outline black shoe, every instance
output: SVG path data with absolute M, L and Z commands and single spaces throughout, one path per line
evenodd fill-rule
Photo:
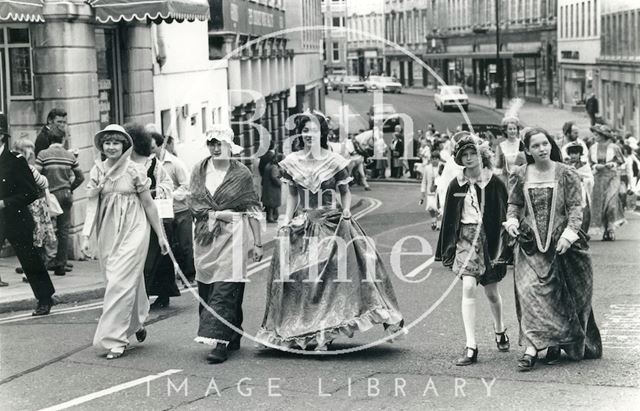
M 147 336 L 147 333 L 146 328 L 142 327 L 140 330 L 136 331 L 135 335 L 138 342 L 142 343 L 143 342 L 144 342 Z
M 170 302 L 169 297 L 158 297 L 150 306 L 150 310 L 155 310 L 165 308 L 169 306 Z
M 67 268 L 67 267 L 72 269 L 75 266 L 72 263 L 68 262 L 66 263 L 65 264 L 65 268 Z
M 52 306 L 52 302 L 42 303 L 39 302 L 36 308 L 32 313 L 32 316 L 41 316 L 48 315 L 50 312 Z
M 217 344 L 215 348 L 207 355 L 207 360 L 209 364 L 218 364 L 223 362 L 228 359 L 228 350 L 226 345 L 221 344 Z
M 16 267 L 15 270 L 16 273 L 19 274 L 24 274 L 24 271 L 22 267 Z
M 66 275 L 66 271 L 64 267 L 59 267 L 54 270 L 54 275 L 59 276 L 64 276 Z
M 240 339 L 236 339 L 238 340 L 231 341 L 228 345 L 227 347 L 228 351 L 236 351 L 240 349 Z
M 366 191 L 371 191 L 371 188 L 369 186 L 365 186 L 364 189 Z
M 506 333 L 506 327 L 503 332 L 499 333 L 495 332 L 496 338 L 496 343 L 497 347 L 500 352 L 505 352 L 509 351 L 510 347 L 510 343 L 508 335 Z
M 518 370 L 524 372 L 531 371 L 534 367 L 534 366 L 538 359 L 537 354 L 535 356 L 531 356 L 530 354 L 525 353 L 518 362 Z
M 561 354 L 561 350 L 559 346 L 551 346 L 553 347 L 548 347 L 546 356 L 545 357 L 545 363 L 548 365 L 554 365 L 559 363 L 560 361 Z
M 465 348 L 464 352 L 462 357 L 458 358 L 456 361 L 456 366 L 465 366 L 470 365 L 477 362 L 478 350 L 477 345 L 476 348 L 466 347 Z

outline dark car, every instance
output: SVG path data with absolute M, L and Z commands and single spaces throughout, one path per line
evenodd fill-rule
M 369 127 L 372 128 L 376 125 L 381 125 L 383 130 L 388 128 L 393 129 L 397 125 L 401 125 L 401 119 L 394 106 L 390 104 L 382 104 L 371 106 L 368 112 L 369 120 Z

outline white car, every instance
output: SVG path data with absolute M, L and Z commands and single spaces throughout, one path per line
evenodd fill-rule
M 434 102 L 436 109 L 444 111 L 449 107 L 458 107 L 458 102 L 465 111 L 468 110 L 469 104 L 469 100 L 464 90 L 458 86 L 439 86 L 434 96 Z
M 392 77 L 380 76 L 369 76 L 369 78 L 365 81 L 365 85 L 368 91 L 377 90 L 381 90 L 384 92 L 401 93 L 402 84 L 396 81 Z

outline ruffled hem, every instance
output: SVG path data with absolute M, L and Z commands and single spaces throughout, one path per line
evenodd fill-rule
M 353 177 L 349 177 L 347 178 L 336 182 L 336 186 L 343 185 L 348 185 L 352 180 L 353 182 Z
M 229 343 L 228 341 L 205 337 L 199 336 L 197 336 L 194 340 L 195 342 L 215 347 L 218 344 L 228 345 Z
M 299 348 L 304 350 L 308 346 L 316 346 L 315 350 L 321 350 L 341 335 L 352 338 L 355 331 L 367 331 L 377 324 L 388 324 L 393 326 L 393 329 L 406 335 L 406 330 L 399 325 L 403 320 L 401 314 L 397 311 L 384 308 L 375 308 L 356 318 L 348 320 L 337 326 L 321 330 L 307 335 L 284 338 L 279 335 L 274 331 L 261 328 L 256 335 L 256 339 L 261 346 L 268 347 L 273 346 L 296 349 Z

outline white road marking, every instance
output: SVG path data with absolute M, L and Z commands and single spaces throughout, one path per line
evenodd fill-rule
M 640 304 L 612 304 L 604 317 L 601 332 L 603 347 L 612 349 L 637 350 L 640 345 Z
M 85 395 L 57 405 L 41 409 L 40 411 L 55 411 L 67 409 L 120 391 L 122 391 L 163 377 L 181 372 L 183 370 L 177 369 L 170 369 L 164 372 L 147 376 L 121 384 L 99 391 Z

